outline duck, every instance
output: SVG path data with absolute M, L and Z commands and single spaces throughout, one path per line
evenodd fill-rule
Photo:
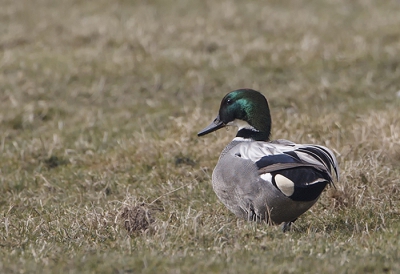
M 282 224 L 282 231 L 290 230 L 292 223 L 315 204 L 327 185 L 334 185 L 333 172 L 337 181 L 339 180 L 339 168 L 337 160 L 332 151 L 325 146 L 310 144 L 298 144 L 284 139 L 270 140 L 272 124 L 269 105 L 264 95 L 254 89 L 238 89 L 229 93 L 222 99 L 217 117 L 205 128 L 198 132 L 199 137 L 229 126 L 233 126 L 238 128 L 236 136 L 222 151 L 212 174 L 212 184 L 214 192 L 222 203 L 233 213 L 238 217 L 249 221 L 264 222 L 273 225 Z

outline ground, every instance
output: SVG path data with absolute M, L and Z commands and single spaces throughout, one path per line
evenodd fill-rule
M 0 273 L 254 273 L 400 273 L 399 239 L 400 223 L 400 97 L 400 7 L 398 1 L 293 0 L 289 1 L 182 1 L 152 1 L 2 0 L 0 13 Z M 268 98 L 272 113 L 274 139 L 283 138 L 300 143 L 315 143 L 330 147 L 337 156 L 341 171 L 340 181 L 325 191 L 316 205 L 297 220 L 290 233 L 282 233 L 279 227 L 240 221 L 218 201 L 211 187 L 211 174 L 221 150 L 235 135 L 234 129 L 224 130 L 199 138 L 196 133 L 215 119 L 221 98 L 231 90 L 245 87 L 259 90 Z

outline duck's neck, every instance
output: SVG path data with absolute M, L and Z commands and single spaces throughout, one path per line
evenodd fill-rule
M 236 137 L 240 137 L 246 139 L 250 139 L 256 141 L 269 141 L 270 134 L 267 132 L 258 131 L 254 129 L 242 128 L 237 132 L 237 133 Z
M 266 125 L 265 123 L 261 124 L 258 128 L 253 127 L 252 125 L 245 120 L 237 119 L 235 119 L 235 120 L 227 124 L 229 125 L 238 127 L 238 131 L 236 137 L 239 137 L 245 139 L 257 141 L 269 141 L 270 133 L 270 126 Z M 261 131 L 260 128 L 264 128 Z

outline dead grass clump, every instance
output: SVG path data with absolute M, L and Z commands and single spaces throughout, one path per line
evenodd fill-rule
M 138 206 L 126 207 L 125 207 L 122 212 L 121 217 L 123 220 L 124 226 L 130 235 L 134 234 L 138 232 L 146 231 L 155 220 L 150 212 L 150 210 L 144 203 Z
M 382 154 L 384 157 L 383 162 L 397 166 L 397 160 L 400 154 L 400 126 L 397 108 L 389 108 L 384 111 L 371 111 L 367 114 L 360 116 L 353 128 L 354 140 L 353 144 L 357 144 L 358 148 L 354 153 L 366 153 L 370 151 L 375 151 Z
M 68 163 L 69 162 L 61 157 L 58 157 L 54 155 L 51 156 L 43 160 L 43 162 L 46 166 L 46 167 L 50 169 L 55 168 L 59 166 L 64 165 Z
M 336 208 L 345 208 L 349 206 L 349 204 L 350 198 L 348 193 L 342 190 L 336 189 L 332 190 L 334 191 L 330 191 L 328 196 L 332 199 L 333 199 L 333 207 Z

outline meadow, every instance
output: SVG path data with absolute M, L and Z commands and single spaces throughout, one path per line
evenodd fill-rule
M 0 10 L 0 273 L 400 273 L 400 1 L 340 0 L 239 1 L 145 0 L 89 1 L 67 0 L 2 0 Z M 237 132 L 233 129 L 224 130 L 199 138 L 196 134 L 216 117 L 221 98 L 231 90 L 245 87 L 260 90 L 269 100 L 273 122 L 272 138 L 325 145 L 336 153 L 340 168 L 340 181 L 325 190 L 317 204 L 294 223 L 292 231 L 284 234 L 279 227 L 239 220 L 219 202 L 211 187 L 211 174 L 221 151 Z

